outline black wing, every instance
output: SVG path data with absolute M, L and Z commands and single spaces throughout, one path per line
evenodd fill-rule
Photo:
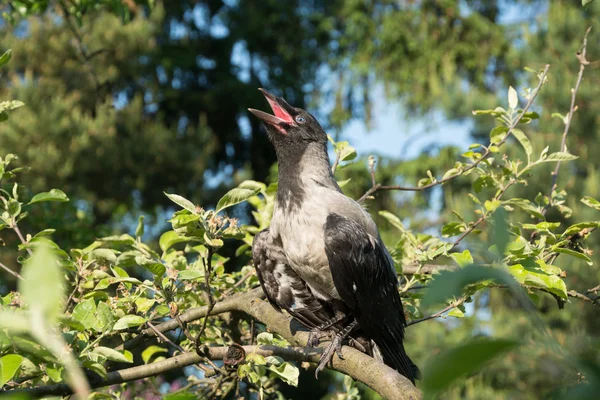
M 316 298 L 306 284 L 289 265 L 286 257 L 280 244 L 273 241 L 269 234 L 269 230 L 265 229 L 255 236 L 253 243 L 253 260 L 261 286 L 269 302 L 277 309 L 284 309 L 305 326 L 312 329 L 326 322 L 334 316 L 333 310 L 329 304 Z
M 418 369 L 406 354 L 403 343 L 406 321 L 398 289 L 398 280 L 390 258 L 384 246 L 375 238 L 368 234 L 360 224 L 337 214 L 330 214 L 324 227 L 325 241 L 325 248 L 335 286 L 340 296 L 351 312 L 366 335 L 376 343 L 382 355 L 384 362 L 414 382 Z

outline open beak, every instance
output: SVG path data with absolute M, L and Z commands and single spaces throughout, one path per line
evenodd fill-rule
M 248 110 L 265 123 L 275 127 L 283 134 L 286 134 L 290 126 L 296 125 L 290 111 L 294 110 L 286 101 L 281 98 L 276 97 L 264 89 L 259 88 L 259 90 L 264 95 L 272 109 L 274 115 L 272 115 L 262 111 L 250 108 Z

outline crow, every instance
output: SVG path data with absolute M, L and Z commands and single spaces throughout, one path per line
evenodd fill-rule
M 336 352 L 341 359 L 341 345 L 347 337 L 353 338 L 354 346 L 378 358 L 413 382 L 419 375 L 418 369 L 405 352 L 403 344 L 406 321 L 398 289 L 398 280 L 392 259 L 381 239 L 376 225 L 364 208 L 343 194 L 333 176 L 327 150 L 327 135 L 314 117 L 303 109 L 292 107 L 283 99 L 259 88 L 270 105 L 274 115 L 255 109 L 247 109 L 263 122 L 269 138 L 275 149 L 278 162 L 278 186 L 275 206 L 270 226 L 255 236 L 253 244 L 253 259 L 262 288 L 268 300 L 278 309 L 284 309 L 310 330 L 309 345 L 316 345 L 323 334 L 332 335 L 332 341 L 322 354 L 316 374 L 327 365 Z

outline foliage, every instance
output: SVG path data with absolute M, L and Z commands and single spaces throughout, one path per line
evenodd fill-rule
M 251 322 L 245 317 L 205 317 L 200 325 L 184 322 L 179 317 L 187 311 L 204 306 L 211 310 L 234 292 L 245 291 L 257 283 L 250 264 L 236 272 L 226 272 L 225 266 L 230 260 L 219 253 L 226 240 L 241 240 L 236 257 L 248 257 L 253 235 L 269 223 L 276 186 L 247 180 L 221 197 L 214 210 L 202 208 L 180 195 L 165 194 L 180 209 L 169 219 L 172 229 L 162 234 L 157 248 L 144 242 L 144 219 L 140 217 L 135 236 L 124 234 L 101 238 L 84 248 L 63 249 L 51 239 L 54 230 L 46 229 L 33 235 L 21 235 L 18 224 L 27 216 L 27 211 L 42 201 L 69 201 L 66 194 L 56 189 L 34 195 L 27 201 L 22 198 L 17 180 L 21 169 L 11 167 L 17 158 L 10 154 L 2 158 L 2 186 L 13 190 L 2 190 L 2 228 L 14 231 L 22 240 L 18 250 L 26 253 L 18 290 L 2 298 L 0 346 L 3 356 L 3 381 L 13 387 L 28 387 L 64 381 L 80 396 L 89 390 L 82 367 L 106 380 L 112 362 L 122 364 L 159 362 L 199 348 L 251 342 Z M 521 109 L 518 93 L 511 87 L 508 92 L 508 108 L 475 111 L 475 115 L 491 116 L 500 124 L 491 131 L 489 145 L 474 144 L 462 156 L 467 162 L 458 162 L 439 179 L 430 174 L 419 181 L 419 187 L 440 184 L 456 178 L 468 179 L 472 186 L 471 198 L 479 218 L 470 222 L 456 212 L 457 220 L 444 225 L 439 236 L 416 233 L 406 228 L 400 219 L 390 212 L 380 212 L 400 233 L 400 240 L 390 248 L 403 280 L 402 290 L 412 322 L 423 316 L 423 308 L 439 302 L 449 302 L 448 316 L 462 318 L 465 312 L 464 304 L 479 292 L 495 286 L 507 286 L 526 309 L 531 306 L 525 294 L 550 293 L 563 307 L 570 293 L 564 271 L 553 263 L 562 254 L 591 262 L 582 243 L 600 224 L 598 220 L 578 222 L 559 231 L 560 223 L 545 220 L 544 207 L 550 205 L 568 213 L 565 195 L 553 192 L 552 199 L 543 196 L 533 199 L 504 197 L 510 187 L 527 183 L 533 170 L 544 163 L 568 161 L 577 158 L 566 152 L 549 153 L 547 148 L 534 156 L 528 137 L 520 127 L 539 117 L 528 110 L 547 80 L 547 69 L 535 73 L 539 82 L 534 89 L 523 89 L 525 104 Z M 224 396 L 240 384 L 247 393 L 275 394 L 279 390 L 272 380 L 298 385 L 298 366 L 279 357 L 248 353 L 240 366 L 224 369 L 207 360 L 186 376 L 191 386 L 183 392 L 201 396 L 212 390 L 212 396 Z M 458 378 L 516 345 L 527 346 L 518 338 L 465 341 L 463 346 L 433 357 L 427 363 L 423 385 L 427 395 L 443 391 Z M 178 321 L 180 332 L 176 337 L 159 336 L 158 343 L 147 343 L 140 354 L 135 355 L 121 345 L 146 332 L 167 317 Z M 478 233 L 482 222 L 489 222 L 493 228 L 493 241 L 488 249 L 457 251 L 463 237 Z M 246 200 L 252 207 L 256 225 L 242 224 L 222 212 Z M 456 261 L 458 270 L 434 276 L 420 273 L 427 263 L 443 259 Z M 333 142 L 337 160 L 335 168 L 341 168 L 354 159 L 356 152 L 347 142 Z M 526 162 L 501 153 L 511 134 L 515 137 L 526 155 Z M 286 342 L 264 331 L 257 338 L 259 345 L 288 346 Z M 535 223 L 513 220 L 508 216 L 517 209 L 521 209 L 542 222 Z M 195 384 L 195 380 L 217 373 L 220 384 Z M 411 291 L 417 285 L 430 285 L 430 295 Z M 581 201 L 597 210 L 598 200 L 586 195 Z M 449 373 L 443 366 L 451 360 L 464 360 Z M 403 275 L 402 266 L 417 265 L 416 273 Z M 370 168 L 375 179 L 374 164 L 371 160 Z M 454 242 L 442 238 L 458 237 Z
M 571 106 L 569 92 L 577 80 L 574 56 L 552 64 L 552 68 L 522 72 L 522 66 L 580 50 L 581 26 L 599 2 L 583 1 L 584 10 L 566 1 L 549 2 L 546 23 L 522 34 L 501 23 L 498 2 L 467 1 L 471 14 L 463 14 L 458 1 L 428 2 L 406 8 L 399 2 L 319 2 L 296 9 L 271 0 L 258 7 L 199 2 L 209 24 L 197 25 L 186 2 L 152 6 L 152 2 L 12 1 L 3 17 L 27 29 L 27 35 L 4 25 L 6 44 L 15 47 L 0 56 L 3 84 L 0 104 L 2 158 L 0 162 L 0 220 L 3 277 L 11 273 L 18 286 L 0 300 L 0 384 L 4 389 L 41 387 L 63 382 L 80 395 L 114 371 L 124 371 L 133 365 L 159 365 L 181 355 L 198 354 L 201 361 L 183 372 L 177 365 L 155 379 L 171 396 L 225 398 L 235 391 L 242 396 L 285 397 L 290 385 L 311 386 L 314 380 L 302 380 L 305 364 L 248 351 L 239 363 L 225 364 L 209 359 L 207 350 L 252 343 L 255 335 L 261 348 L 289 346 L 277 333 L 267 333 L 246 315 L 219 312 L 218 305 L 259 285 L 249 261 L 253 235 L 269 225 L 277 184 L 261 182 L 274 158 L 264 152 L 265 135 L 239 133 L 239 114 L 252 100 L 259 80 L 283 88 L 291 103 L 302 106 L 303 83 L 317 86 L 316 67 L 325 60 L 339 77 L 330 124 L 338 126 L 361 112 L 369 119 L 368 87 L 383 81 L 391 98 L 402 99 L 411 111 L 424 112 L 441 106 L 450 116 L 463 117 L 477 107 L 477 141 L 465 151 L 438 149 L 409 162 L 371 158 L 361 160 L 349 142 L 333 140 L 334 171 L 346 193 L 363 200 L 377 220 L 397 266 L 409 322 L 407 349 L 423 367 L 425 395 L 447 398 L 534 398 L 540 396 L 582 398 L 598 392 L 597 311 L 597 241 L 589 240 L 600 225 L 597 174 L 597 74 L 591 74 L 573 94 L 581 108 Z M 141 216 L 134 233 L 110 232 L 93 225 L 157 206 L 165 207 L 154 218 Z M 340 390 L 330 398 L 359 398 L 372 395 L 349 377 L 333 378 Z M 239 172 L 224 179 L 233 190 L 206 190 L 205 171 L 221 172 L 228 164 Z M 153 391 L 151 383 L 98 389 L 94 396 L 132 397 L 132 390 Z M 241 43 L 255 63 L 245 77 L 231 56 Z M 215 309 L 215 316 L 181 320 L 184 313 Z M 442 196 L 434 224 L 423 217 Z M 170 229 L 159 234 L 151 222 L 164 223 L 168 211 Z M 160 335 L 152 329 L 167 320 L 176 323 Z M 559 131 L 578 136 L 564 147 Z M 498 85 L 510 87 L 497 108 Z M 221 25 L 229 31 L 225 36 L 215 33 Z M 0 291 L 15 287 L 5 279 Z M 598 41 L 589 39 L 595 56 Z M 522 83 L 531 80 L 534 86 L 521 89 Z

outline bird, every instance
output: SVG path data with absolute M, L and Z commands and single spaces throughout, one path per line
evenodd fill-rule
M 261 91 L 274 113 L 248 108 L 251 113 L 262 121 L 270 141 L 275 149 L 278 165 L 278 185 L 275 205 L 270 225 L 255 236 L 252 250 L 253 260 L 260 283 L 268 301 L 279 310 L 283 309 L 310 330 L 308 346 L 317 345 L 324 334 L 332 339 L 330 344 L 323 352 L 315 374 L 326 366 L 336 354 L 343 359 L 342 344 L 349 337 L 353 346 L 379 359 L 413 382 L 419 377 L 419 370 L 406 353 L 404 346 L 406 320 L 398 289 L 398 280 L 393 261 L 381 238 L 377 226 L 369 214 L 360 204 L 343 194 L 334 177 L 327 151 L 328 136 L 315 117 L 305 110 L 291 106 L 283 98 L 275 96 L 261 87 Z

